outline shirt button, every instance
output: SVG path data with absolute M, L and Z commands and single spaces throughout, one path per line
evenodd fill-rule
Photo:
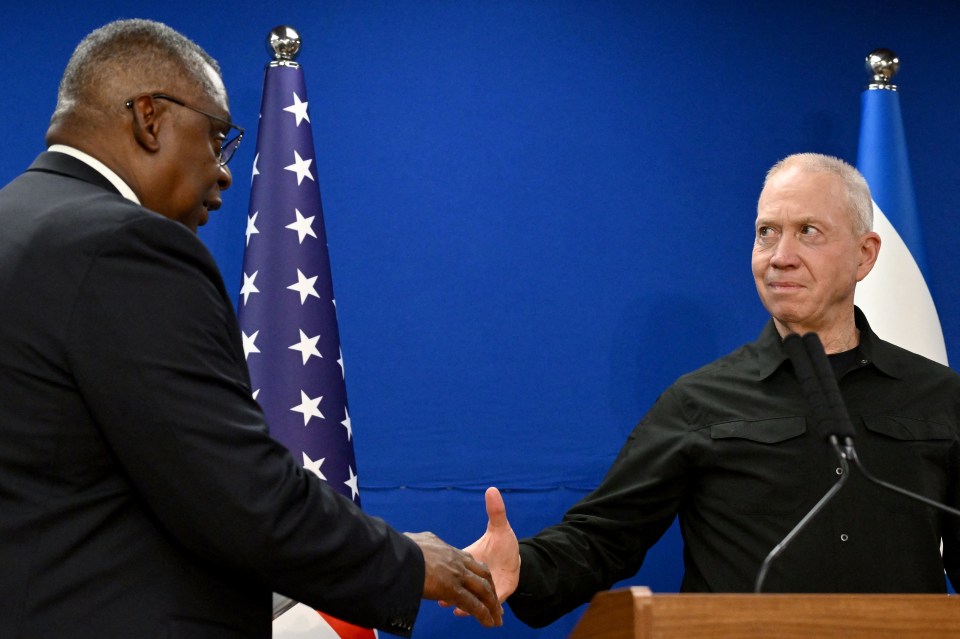
M 841 541 L 846 542 L 848 539 L 848 535 L 844 533 L 840 535 L 840 537 Z
M 844 470 L 840 467 L 837 467 L 835 471 L 837 475 L 842 475 L 843 471 Z
M 869 364 L 867 359 L 862 359 L 861 361 L 860 359 L 860 364 L 863 365 Z

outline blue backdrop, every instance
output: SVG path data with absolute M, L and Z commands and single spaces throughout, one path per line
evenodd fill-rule
M 766 320 L 748 270 L 755 202 L 765 169 L 785 154 L 808 150 L 834 154 L 855 163 L 864 56 L 875 47 L 892 47 L 902 59 L 901 98 L 931 276 L 950 358 L 960 363 L 960 301 L 952 288 L 960 275 L 959 80 L 953 59 L 960 6 L 952 0 L 911 3 L 817 0 L 804 2 L 368 1 L 215 3 L 173 0 L 132 13 L 129 2 L 94 0 L 61 10 L 44 2 L 0 9 L 6 62 L 0 116 L 0 179 L 6 183 L 39 153 L 62 67 L 81 36 L 118 16 L 160 19 L 196 40 L 221 61 L 235 119 L 255 134 L 268 30 L 283 22 L 300 30 L 330 249 L 364 506 L 402 530 L 432 530 L 458 546 L 471 542 L 485 527 L 482 491 L 488 484 L 505 488 L 508 512 L 519 534 L 530 534 L 557 520 L 565 509 L 599 481 L 632 426 L 674 378 L 754 338 Z M 235 184 L 202 234 L 237 295 L 254 147 L 251 136 L 234 158 Z M 504 628 L 493 632 L 425 603 L 415 637 L 566 637 L 579 612 L 542 631 L 529 630 L 508 614 Z M 667 592 L 680 585 L 678 534 L 671 530 L 633 581 Z

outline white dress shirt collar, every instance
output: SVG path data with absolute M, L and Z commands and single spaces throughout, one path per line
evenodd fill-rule
M 48 151 L 62 153 L 78 159 L 88 165 L 106 178 L 120 193 L 124 197 L 138 204 L 141 204 L 138 197 L 130 187 L 113 171 L 100 161 L 86 153 L 70 146 L 59 144 L 49 146 Z

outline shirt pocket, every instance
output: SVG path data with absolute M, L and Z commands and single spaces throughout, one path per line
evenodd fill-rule
M 955 435 L 952 427 L 946 424 L 915 418 L 895 416 L 864 416 L 862 420 L 868 435 L 862 441 L 854 439 L 859 459 L 868 472 L 876 478 L 939 502 L 945 501 L 951 457 L 955 452 Z M 917 501 L 884 489 L 881 495 L 881 504 L 890 511 L 915 513 L 930 508 Z
M 701 487 L 703 492 L 726 505 L 733 512 L 746 515 L 784 515 L 796 511 L 803 501 L 809 464 L 803 463 L 805 447 L 806 420 L 802 415 L 754 420 L 739 420 L 720 423 L 709 426 L 713 453 L 710 463 L 704 468 Z

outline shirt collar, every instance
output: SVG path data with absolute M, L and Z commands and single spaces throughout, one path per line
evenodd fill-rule
M 900 363 L 903 358 L 898 354 L 899 348 L 879 338 L 872 330 L 864 314 L 859 308 L 855 307 L 855 321 L 860 333 L 860 342 L 859 347 L 866 361 L 872 364 L 882 372 L 891 377 L 899 379 L 903 376 Z
M 49 147 L 47 151 L 63 153 L 83 162 L 105 177 L 120 193 L 123 197 L 136 203 L 141 204 L 140 200 L 131 188 L 112 170 L 100 161 L 90 155 L 71 146 L 59 144 L 54 144 Z
M 756 363 L 755 376 L 758 381 L 768 378 L 788 359 L 782 344 L 782 340 L 771 317 L 758 338 L 751 346 L 756 352 Z
M 855 324 L 860 333 L 859 348 L 865 360 L 890 377 L 901 379 L 900 368 L 897 364 L 896 347 L 880 339 L 872 330 L 864 314 L 858 307 L 854 307 L 855 317 Z M 770 377 L 788 358 L 782 344 L 782 340 L 772 318 L 765 327 L 756 341 L 751 345 L 756 351 L 756 365 L 755 374 L 758 381 Z

